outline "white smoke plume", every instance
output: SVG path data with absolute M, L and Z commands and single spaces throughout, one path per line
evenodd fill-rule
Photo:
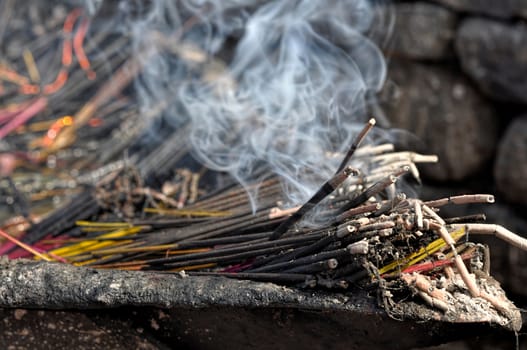
M 310 197 L 318 187 L 334 173 L 340 159 L 326 157 L 328 153 L 345 152 L 367 117 L 367 96 L 379 90 L 385 80 L 385 63 L 380 50 L 367 36 L 375 17 L 374 4 L 367 0 L 241 1 L 122 1 L 118 6 L 123 30 L 135 39 L 138 56 L 148 61 L 135 85 L 145 110 L 163 101 L 170 101 L 169 118 L 178 125 L 190 120 L 191 126 L 189 140 L 194 156 L 209 168 L 230 173 L 244 185 L 253 180 L 256 167 L 264 166 L 282 178 L 284 191 L 291 204 L 301 203 Z M 162 51 L 152 43 L 151 31 L 158 31 L 168 38 L 178 36 L 178 56 Z M 150 49 L 159 51 L 155 56 L 146 54 Z M 255 204 L 257 194 L 252 193 Z

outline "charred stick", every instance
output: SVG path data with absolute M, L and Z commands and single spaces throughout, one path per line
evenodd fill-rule
M 283 245 L 247 251 L 240 253 L 228 254 L 230 255 L 215 256 L 187 261 L 182 261 L 173 263 L 164 264 L 161 259 L 157 259 L 157 265 L 149 266 L 149 268 L 158 269 L 183 268 L 190 266 L 214 263 L 217 264 L 224 264 L 238 262 L 242 261 L 246 259 L 255 257 L 266 254 L 270 254 L 275 253 L 281 250 L 286 249 L 293 247 L 296 247 L 299 243 L 295 244 Z M 160 266 L 158 264 L 163 264 L 165 265 Z
M 361 143 L 370 130 L 372 129 L 376 122 L 374 118 L 371 118 L 361 131 L 357 136 L 354 141 L 347 153 L 343 159 L 336 172 L 337 173 L 341 172 L 348 164 L 350 160 Z
M 56 236 L 63 232 L 65 229 L 72 228 L 77 220 L 83 220 L 88 219 L 93 216 L 99 212 L 100 208 L 96 200 L 93 197 L 85 203 L 66 217 L 50 227 L 47 233 L 53 235 L 51 236 Z
M 333 258 L 326 260 L 317 262 L 284 270 L 279 273 L 301 273 L 314 274 L 330 270 L 334 270 L 338 265 L 338 259 Z
M 282 251 L 275 255 L 271 255 L 262 257 L 257 257 L 253 262 L 248 268 L 254 268 L 262 266 L 267 265 L 272 261 L 277 260 L 275 259 L 285 257 L 292 253 L 296 253 L 295 249 L 290 249 L 292 250 Z M 328 236 L 328 230 L 324 228 L 325 229 L 320 229 L 312 231 L 309 231 L 309 234 L 321 234 L 324 236 Z M 321 250 L 325 250 L 333 246 L 333 244 L 339 242 L 335 240 L 334 241 Z M 340 247 L 329 249 L 334 250 L 341 247 Z M 306 247 L 298 247 L 298 249 L 302 249 Z M 291 260 L 289 259 L 282 259 L 285 261 Z M 299 232 L 299 234 L 307 234 L 305 233 Z M 313 242 L 314 245 L 318 242 Z
M 375 231 L 392 228 L 396 226 L 395 222 L 391 221 L 381 221 L 379 222 L 374 222 L 370 224 L 360 226 L 358 229 L 359 232 Z
M 154 236 L 149 240 L 148 244 L 164 244 L 185 241 L 193 241 L 201 239 L 206 239 L 215 237 L 229 233 L 233 234 L 238 230 L 247 228 L 266 222 L 270 219 L 270 210 L 262 209 L 254 215 L 250 210 L 228 217 L 210 221 L 206 221 L 200 224 L 192 225 L 177 229 L 173 229 L 162 232 Z
M 350 218 L 357 216 L 357 215 L 369 213 L 380 210 L 382 208 L 382 204 L 379 202 L 374 203 L 362 205 L 345 211 L 337 216 L 336 221 L 337 222 L 342 222 Z
M 486 215 L 484 214 L 472 214 L 474 215 L 469 215 L 456 217 L 446 218 L 444 220 L 446 224 L 451 224 L 472 223 L 481 223 L 486 221 Z
M 183 227 L 194 224 L 198 224 L 213 220 L 213 218 L 203 217 L 191 217 L 193 218 L 170 219 L 151 219 L 135 220 L 130 223 L 134 226 L 147 226 L 151 228 L 151 230 L 158 230 L 170 228 L 176 228 Z
M 200 240 L 191 240 L 187 242 L 183 242 L 171 244 L 158 244 L 159 249 L 158 252 L 173 250 L 177 250 L 201 248 L 205 248 L 220 245 L 227 245 L 237 243 L 245 243 L 254 242 L 269 237 L 272 232 L 263 232 L 263 233 L 232 236 Z M 122 249 L 114 249 L 110 248 L 104 251 L 104 254 L 113 253 L 110 257 L 101 258 L 88 266 L 103 264 L 99 261 L 104 260 L 109 262 L 128 261 L 136 260 L 142 258 L 146 258 L 152 254 L 151 247 L 155 246 L 154 243 L 149 243 L 144 240 L 136 240 L 130 247 L 139 245 L 144 247 L 144 249 L 137 249 L 133 248 L 127 251 L 126 247 L 122 247 Z M 113 256 L 118 256 L 118 259 L 112 259 Z M 100 257 L 103 253 L 102 253 L 94 257 Z M 134 239 L 134 236 L 130 236 L 130 239 Z M 143 234 L 140 238 L 144 238 Z
M 363 262 L 356 260 L 355 261 L 351 261 L 346 263 L 347 264 L 342 264 L 336 269 L 332 272 L 332 278 L 335 279 L 339 279 L 353 274 L 364 269 L 363 266 Z
M 341 244 L 346 245 L 351 245 L 355 244 L 357 248 L 362 249 L 366 255 L 366 250 L 368 247 L 367 243 L 368 243 L 367 239 L 374 237 L 390 237 L 393 233 L 393 228 L 380 228 L 382 229 L 377 229 L 362 231 L 358 233 L 348 236 L 341 241 Z
M 237 243 L 244 243 L 253 241 L 258 239 L 267 238 L 272 232 L 264 232 L 262 233 L 250 234 L 234 236 L 224 237 L 214 239 L 191 241 L 184 243 L 167 244 L 163 246 L 159 246 L 158 251 L 164 251 L 172 249 L 178 249 L 178 250 L 199 248 L 212 247 L 220 245 L 225 245 Z M 92 251 L 93 257 L 111 254 L 117 254 L 132 253 L 147 251 L 153 251 L 152 249 L 157 246 L 144 245 L 143 241 L 122 247 L 116 248 L 106 248 Z M 121 239 L 126 240 L 134 239 L 134 236 L 126 236 Z M 105 240 L 119 240 L 115 239 L 109 238 Z M 98 241 L 105 241 L 103 239 Z
M 340 257 L 344 257 L 349 255 L 354 252 L 354 247 L 348 246 L 348 247 L 335 250 L 331 251 L 323 252 L 315 254 L 301 258 L 295 260 L 266 265 L 254 269 L 250 269 L 247 271 L 254 272 L 266 272 L 281 271 L 295 267 L 316 262 L 323 260 L 334 258 L 338 260 Z
M 279 217 L 277 218 L 272 218 L 266 221 L 259 223 L 254 224 L 249 227 L 243 228 L 241 228 L 227 235 L 233 234 L 240 235 L 247 234 L 264 231 L 269 231 L 273 232 L 276 227 L 283 221 L 283 218 Z M 269 236 L 270 238 L 270 233 Z
M 249 205 L 249 201 L 247 193 L 245 189 L 241 189 L 237 190 L 229 191 L 226 193 L 220 193 L 213 197 L 206 199 L 201 199 L 192 205 L 191 205 L 186 208 L 203 208 L 205 207 L 209 209 L 220 208 L 223 210 L 228 207 L 235 207 L 241 205 Z M 259 196 L 273 197 L 281 191 L 280 184 L 274 179 L 267 180 L 260 184 L 258 192 Z
M 356 197 L 352 199 L 340 209 L 341 214 L 342 213 L 350 209 L 358 206 L 365 202 L 370 198 L 378 194 L 384 190 L 389 186 L 396 182 L 398 177 L 408 172 L 410 168 L 404 167 L 384 179 L 376 183 L 367 189 Z
M 263 233 L 248 234 L 209 239 L 192 241 L 184 242 L 178 244 L 179 247 L 184 249 L 193 248 L 212 246 L 216 246 L 237 243 L 242 243 L 258 239 L 268 238 L 273 232 L 261 232 Z
M 449 204 L 460 204 L 483 203 L 494 203 L 494 196 L 486 194 L 476 194 L 472 195 L 467 195 L 453 196 L 436 200 L 424 202 L 424 204 L 430 207 L 440 207 Z
M 362 266 L 361 265 L 361 269 L 356 272 L 354 272 L 350 275 L 348 276 L 344 276 L 340 277 L 340 279 L 346 281 L 346 282 L 355 284 L 356 283 L 367 278 L 370 275 L 368 271 Z
M 255 216 L 251 214 L 233 221 L 234 222 L 225 222 L 219 227 L 212 224 L 212 229 L 208 232 L 197 235 L 195 235 L 191 232 L 183 239 L 180 237 L 177 238 L 186 242 L 189 239 L 195 240 L 216 237 L 228 233 L 234 234 L 240 232 L 241 230 L 245 230 L 268 223 L 272 220 L 276 219 L 281 217 L 281 214 L 278 214 L 273 211 L 272 207 L 270 211 L 263 211 L 259 214 Z
M 261 255 L 274 253 L 283 249 L 288 249 L 297 245 L 285 245 L 246 251 L 245 252 L 219 256 L 215 256 L 187 261 L 182 261 L 173 263 L 163 264 L 163 259 L 139 259 L 143 256 L 146 256 L 148 253 L 139 254 L 136 256 L 104 265 L 98 264 L 89 265 L 98 268 L 127 268 L 140 267 L 141 269 L 164 270 L 174 269 L 183 270 L 187 268 L 192 269 L 197 266 L 203 266 L 203 268 L 208 268 L 220 264 L 236 263 L 241 261 Z M 154 265 L 150 265 L 150 261 L 154 260 L 157 263 Z M 171 260 L 171 257 L 167 257 L 166 260 Z
M 330 194 L 352 174 L 357 174 L 356 170 L 348 166 L 325 183 L 322 186 L 313 196 L 310 200 L 309 200 L 287 219 L 275 230 L 270 238 L 272 240 L 277 239 L 283 235 L 293 225 L 297 222 L 308 212 L 312 209 L 320 202 Z
M 81 220 L 95 214 L 99 209 L 97 204 L 90 191 L 86 191 L 75 197 L 68 205 L 67 205 L 56 211 L 39 223 L 32 226 L 28 231 L 26 237 L 22 240 L 26 243 L 32 244 L 41 239 L 48 234 L 57 235 L 65 228 L 74 226 L 76 220 Z
M 201 253 L 188 254 L 166 258 L 148 260 L 148 264 L 169 263 L 183 261 L 188 262 L 192 260 L 197 259 L 229 255 L 246 251 L 272 247 L 288 246 L 302 244 L 321 238 L 321 234 L 314 234 L 312 235 L 305 235 L 286 238 L 274 241 L 268 241 L 252 244 L 251 243 L 239 245 L 234 247 L 214 249 L 210 251 Z
M 331 243 L 335 242 L 338 238 L 336 234 L 331 234 L 307 246 L 298 248 L 284 254 L 275 257 L 271 257 L 268 259 L 262 259 L 258 261 L 255 261 L 251 268 L 254 269 L 260 266 L 279 263 L 288 261 L 320 251 Z
M 386 213 L 392 211 L 399 204 L 406 199 L 406 195 L 403 193 L 398 193 L 393 199 L 386 201 L 383 202 L 380 208 L 373 213 L 373 216 L 379 216 Z

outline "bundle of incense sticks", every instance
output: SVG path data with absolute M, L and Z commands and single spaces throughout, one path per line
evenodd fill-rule
M 77 8 L 65 8 L 27 38 L 27 31 L 11 30 L 9 18 L 26 18 L 24 11 L 41 6 L 36 3 L 19 8 L 5 1 L 1 16 L 13 12 L 5 21 L 0 21 L 0 33 L 27 43 L 22 59 L 10 56 L 0 62 L 0 138 L 3 142 L 0 158 L 0 172 L 5 178 L 0 184 L 0 197 L 19 214 L 5 222 L 0 233 L 4 240 L 0 252 L 15 257 L 31 255 L 35 258 L 103 269 L 121 269 L 217 276 L 265 281 L 307 288 L 339 289 L 379 288 L 386 306 L 396 299 L 416 295 L 433 307 L 447 311 L 455 306 L 460 292 L 483 300 L 500 312 L 507 313 L 507 306 L 481 276 L 488 274 L 488 252 L 485 247 L 468 241 L 468 234 L 493 234 L 523 249 L 527 246 L 525 240 L 500 226 L 484 224 L 484 214 L 450 218 L 440 217 L 441 206 L 493 202 L 493 196 L 485 194 L 459 196 L 424 202 L 400 190 L 396 183 L 403 177 L 419 180 L 418 163 L 437 162 L 437 156 L 395 151 L 393 144 L 359 146 L 374 124 L 371 119 L 359 134 L 335 172 L 306 203 L 284 207 L 281 180 L 263 168 L 254 170 L 255 183 L 245 189 L 228 178 L 207 170 L 188 157 L 187 125 L 163 127 L 158 141 L 141 148 L 141 137 L 170 104 L 160 100 L 156 108 L 142 112 L 125 89 L 152 57 L 134 58 L 129 39 L 90 25 L 92 19 Z M 178 37 L 169 39 L 160 34 L 155 36 L 158 51 L 167 51 L 184 63 L 197 55 L 186 55 Z M 70 200 L 56 209 L 48 203 L 66 195 Z M 254 209 L 247 190 L 258 193 L 258 210 Z M 47 201 L 42 209 L 36 204 Z M 130 152 L 121 160 L 123 151 Z
M 106 155 L 109 150 L 99 148 L 99 140 L 113 130 L 118 131 L 125 122 L 129 123 L 139 118 L 138 108 L 123 90 L 124 86 L 107 92 L 119 82 L 113 74 L 126 65 L 126 57 L 131 53 L 130 40 L 109 30 L 81 8 L 55 2 L 44 4 L 35 3 L 18 6 L 13 1 L 2 1 L 0 5 L 1 21 L 0 40 L 7 45 L 0 47 L 0 138 L 2 145 L 0 156 L 0 174 L 8 179 L 0 184 L 0 205 L 7 205 L 1 217 L 2 221 L 6 219 L 5 214 L 10 212 L 25 218 L 28 222 L 54 208 L 61 198 L 77 194 L 82 191 L 82 182 L 77 181 L 76 175 L 91 170 L 92 165 L 101 165 L 110 160 Z M 131 144 L 135 137 L 122 138 Z M 115 151 L 120 152 L 123 148 L 117 147 Z M 9 231 L 17 231 L 10 225 Z M 104 98 L 97 97 L 104 93 Z
M 123 33 L 117 18 L 93 15 L 85 8 L 73 6 L 75 2 L 30 3 L 19 7 L 12 1 L 0 1 L 0 127 L 0 176 L 7 178 L 0 182 L 0 221 L 11 220 L 3 227 L 17 237 L 28 226 L 74 197 L 81 201 L 86 197 L 82 192 L 120 165 L 125 152 L 128 163 L 135 164 L 143 177 L 149 181 L 157 181 L 157 177 L 171 172 L 178 159 L 186 154 L 186 146 L 181 144 L 185 127 L 172 122 L 165 124 L 166 112 L 175 102 L 156 98 L 152 102 L 154 107 L 143 110 L 133 90 L 128 88 L 157 54 L 167 54 L 182 62 L 181 68 L 192 59 L 187 53 L 187 48 L 176 45 L 181 37 L 155 35 L 157 41 L 149 43 L 151 50 L 137 50 L 147 54 L 133 54 L 134 38 Z M 92 204 L 86 211 L 87 218 L 98 210 L 97 206 Z M 151 140 L 151 133 L 157 133 L 159 138 Z M 62 222 L 70 222 L 66 216 Z M 57 231 L 65 228 L 59 225 Z
M 357 147 L 365 133 L 352 146 L 352 157 L 344 157 L 347 164 L 322 186 L 308 202 L 301 206 L 285 208 L 280 206 L 281 190 L 279 179 L 270 177 L 255 185 L 259 188 L 259 209 L 253 213 L 245 187 L 232 185 L 208 194 L 200 194 L 199 174 L 181 170 L 180 182 L 172 183 L 172 191 L 159 192 L 145 186 L 138 171 L 132 167 L 122 167 L 106 175 L 88 195 L 100 209 L 89 221 L 77 220 L 74 228 L 63 230 L 55 228 L 56 234 L 46 237 L 30 247 L 38 251 L 37 258 L 102 269 L 146 270 L 167 273 L 183 273 L 263 281 L 296 286 L 302 288 L 345 289 L 378 287 L 389 300 L 414 294 L 433 307 L 446 311 L 454 307 L 455 294 L 462 290 L 468 295 L 482 299 L 500 312 L 506 312 L 507 304 L 485 286 L 484 275 L 489 274 L 487 247 L 467 241 L 468 234 L 493 234 L 523 249 L 527 248 L 526 240 L 499 226 L 486 224 L 484 214 L 445 218 L 438 215 L 442 206 L 494 202 L 493 196 L 486 194 L 464 195 L 424 202 L 397 191 L 396 183 L 403 175 L 419 177 L 415 163 L 437 161 L 436 157 L 407 152 L 395 152 L 391 144 Z M 80 197 L 79 201 L 69 205 L 70 221 L 89 201 Z M 107 217 L 124 219 L 108 221 Z M 398 293 L 389 292 L 393 286 Z M 371 128 L 372 121 L 364 129 Z M 305 220 L 311 214 L 308 225 Z

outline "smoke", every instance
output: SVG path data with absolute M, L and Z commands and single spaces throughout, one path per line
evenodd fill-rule
M 194 156 L 209 168 L 230 173 L 243 185 L 253 181 L 257 169 L 264 168 L 278 175 L 282 180 L 284 191 L 291 205 L 301 203 L 310 197 L 322 183 L 334 173 L 340 159 L 326 157 L 328 153 L 345 152 L 367 117 L 367 97 L 381 88 L 386 74 L 384 59 L 379 49 L 367 36 L 375 17 L 374 5 L 367 0 L 343 1 L 306 0 L 302 1 L 182 1 L 161 0 L 150 2 L 124 1 L 118 5 L 123 30 L 133 37 L 138 59 L 145 61 L 143 74 L 134 84 L 145 111 L 162 102 L 171 101 L 167 114 L 174 125 L 190 122 L 189 142 Z M 155 31 L 168 38 L 178 38 L 178 44 L 172 51 L 160 48 L 149 34 Z M 251 193 L 255 206 L 258 194 Z

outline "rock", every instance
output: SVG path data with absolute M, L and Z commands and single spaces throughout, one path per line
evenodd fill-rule
M 481 170 L 484 164 L 492 155 L 497 141 L 495 122 L 491 108 L 470 85 L 462 75 L 441 67 L 408 62 L 398 61 L 391 64 L 388 75 L 388 80 L 381 96 L 386 113 L 395 127 L 410 131 L 423 142 L 423 151 L 439 155 L 439 163 L 424 167 L 424 175 L 430 179 L 442 181 L 463 179 Z
M 402 3 L 394 5 L 395 22 L 392 30 L 393 34 L 392 40 L 389 46 L 389 51 L 397 56 L 415 59 L 440 59 L 445 58 L 451 55 L 451 44 L 455 35 L 456 29 L 457 17 L 455 13 L 440 6 L 431 4 L 430 3 Z M 390 11 L 390 7 L 386 7 L 386 11 Z
M 101 347 L 94 345 L 90 349 L 125 348 L 150 349 L 149 345 L 159 341 L 185 349 L 302 349 L 349 349 L 385 349 L 387 344 L 397 344 L 397 349 L 412 349 L 418 346 L 432 345 L 455 339 L 466 338 L 476 334 L 500 331 L 519 331 L 522 324 L 520 312 L 505 296 L 495 280 L 488 276 L 484 282 L 504 304 L 509 313 L 502 315 L 487 303 L 474 303 L 461 296 L 452 301 L 453 308 L 446 314 L 409 300 L 397 301 L 398 319 L 378 307 L 376 293 L 358 288 L 347 292 L 304 290 L 272 284 L 207 276 L 174 275 L 135 271 L 95 270 L 63 264 L 0 258 L 0 307 L 30 309 L 60 309 L 59 313 L 42 314 L 42 320 L 30 310 L 17 321 L 14 312 L 0 310 L 2 330 L 12 332 L 7 343 L 18 339 L 20 348 L 43 348 L 34 345 L 27 337 L 36 338 L 47 328 L 51 334 L 43 339 L 61 345 L 67 335 L 95 338 L 100 338 Z M 128 338 L 121 348 L 112 344 L 124 337 Z M 145 337 L 144 347 L 137 341 L 142 333 Z M 5 348 L 0 336 L 0 350 Z M 76 349 L 87 348 L 81 343 Z M 126 333 L 123 328 L 135 328 Z M 20 331 L 27 336 L 21 338 Z
M 461 62 L 463 70 L 474 79 L 481 89 L 488 95 L 501 101 L 527 103 L 527 78 L 527 25 L 523 23 L 512 25 L 501 23 L 486 19 L 467 19 L 460 26 L 455 42 L 455 47 Z
M 504 0 L 500 1 L 490 0 L 433 0 L 458 11 L 465 12 L 483 14 L 499 18 L 507 18 L 523 16 L 523 17 L 527 17 L 527 2 L 524 0 Z
M 527 182 L 524 180 L 527 179 L 527 115 L 514 120 L 509 126 L 499 145 L 494 169 L 494 173 L 496 180 L 496 184 L 498 189 L 509 202 L 527 205 Z

